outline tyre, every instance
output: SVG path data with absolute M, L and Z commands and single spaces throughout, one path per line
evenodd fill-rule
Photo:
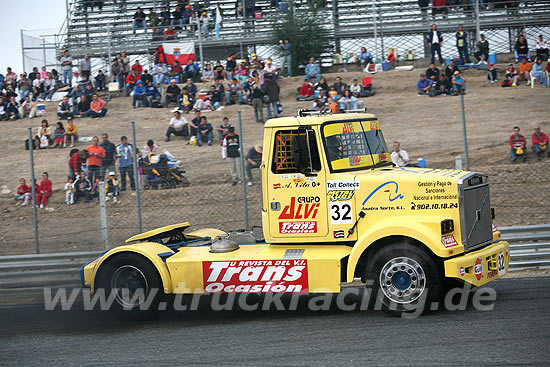
M 130 253 L 121 253 L 114 256 L 101 266 L 98 272 L 96 291 L 100 291 L 105 292 L 105 298 L 110 302 L 109 309 L 119 317 L 126 320 L 137 321 L 152 319 L 157 315 L 158 308 L 163 289 L 162 282 L 159 274 L 154 265 L 147 259 L 141 255 Z
M 400 316 L 405 312 L 421 313 L 430 306 L 432 302 L 440 298 L 442 287 L 442 277 L 440 267 L 435 261 L 423 248 L 406 243 L 397 243 L 381 247 L 368 262 L 365 273 L 368 286 L 372 285 L 371 301 L 381 303 L 382 310 L 395 316 Z

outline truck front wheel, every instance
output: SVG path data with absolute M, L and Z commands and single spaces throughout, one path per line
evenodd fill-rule
M 367 287 L 372 286 L 371 301 L 381 303 L 383 311 L 396 316 L 401 316 L 403 312 L 421 312 L 430 306 L 432 302 L 440 297 L 442 287 L 441 275 L 437 265 L 434 261 L 422 248 L 406 243 L 397 243 L 382 247 L 375 253 L 367 264 L 366 273 Z

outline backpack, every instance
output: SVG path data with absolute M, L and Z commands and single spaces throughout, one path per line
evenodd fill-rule
M 161 103 L 157 100 L 153 100 L 151 104 L 151 107 L 154 108 L 161 108 L 163 107 Z
M 505 80 L 502 83 L 502 87 L 511 87 L 512 83 L 511 80 L 507 80 L 509 79 Z
M 25 149 L 28 150 L 30 149 L 29 139 L 26 139 L 25 144 Z M 32 142 L 32 149 L 34 150 L 38 149 L 36 147 L 36 143 L 35 140 L 31 140 Z

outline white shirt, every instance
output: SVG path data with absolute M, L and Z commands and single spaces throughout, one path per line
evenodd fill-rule
M 169 125 L 173 126 L 176 130 L 180 130 L 182 129 L 184 125 L 188 124 L 188 122 L 185 117 L 182 116 L 179 120 L 174 117 L 171 118 Z
M 439 38 L 436 30 L 434 33 L 433 31 L 433 37 L 432 42 L 433 44 L 437 43 L 441 43 L 439 42 Z
M 272 64 L 266 64 L 266 66 L 264 68 L 264 72 L 273 73 L 275 72 L 277 68 Z
M 409 161 L 409 157 L 407 152 L 400 148 L 399 153 L 395 151 L 394 150 L 391 154 L 391 159 L 394 164 L 398 167 L 403 167 L 407 165 Z
M 536 49 L 543 49 L 543 50 L 548 48 L 548 46 L 547 42 L 543 40 L 542 42 L 538 40 L 536 42 Z

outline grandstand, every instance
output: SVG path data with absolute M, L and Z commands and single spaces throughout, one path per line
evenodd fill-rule
M 335 54 L 357 53 L 361 46 L 365 46 L 378 56 L 382 56 L 387 48 L 397 48 L 400 56 L 408 49 L 414 49 L 417 57 L 423 57 L 425 53 L 424 35 L 435 20 L 447 40 L 452 39 L 458 24 L 463 24 L 472 35 L 470 42 L 474 42 L 478 30 L 486 34 L 491 46 L 491 52 L 504 53 L 511 52 L 518 34 L 525 33 L 532 41 L 539 33 L 550 39 L 550 1 L 519 1 L 518 7 L 500 7 L 511 1 L 497 0 L 493 1 L 485 0 L 485 4 L 492 4 L 490 9 L 477 10 L 472 7 L 452 10 L 445 19 L 440 15 L 433 19 L 430 11 L 427 15 L 422 13 L 416 0 L 329 0 L 319 11 L 326 13 L 327 25 L 335 40 Z M 152 42 L 152 29 L 139 29 L 136 34 L 132 33 L 133 15 L 139 5 L 147 14 L 150 8 L 158 14 L 165 5 L 173 10 L 177 4 L 186 2 L 171 0 L 105 0 L 102 11 L 85 8 L 83 0 L 67 0 L 67 17 L 61 31 L 63 38 L 60 49 L 67 48 L 75 58 L 87 53 L 94 59 L 99 60 L 98 67 L 107 67 L 107 56 L 122 51 L 141 59 L 145 62 L 151 61 L 150 52 L 161 42 Z M 263 57 L 272 56 L 279 57 L 271 35 L 272 25 L 281 18 L 282 10 L 270 7 L 272 0 L 257 0 L 255 17 L 245 18 L 236 12 L 236 5 L 244 0 L 219 0 L 223 12 L 223 25 L 220 39 L 216 38 L 213 31 L 207 36 L 199 39 L 198 32 L 190 35 L 186 32 L 179 32 L 174 42 L 193 39 L 198 47 L 200 42 L 205 60 L 223 59 L 231 50 L 244 54 L 260 48 Z M 207 8 L 209 15 L 215 10 L 215 1 L 190 1 L 191 4 L 199 3 Z M 450 55 L 455 54 L 454 41 L 444 43 L 443 54 Z M 294 0 L 295 9 L 306 8 L 309 2 L 305 0 Z

